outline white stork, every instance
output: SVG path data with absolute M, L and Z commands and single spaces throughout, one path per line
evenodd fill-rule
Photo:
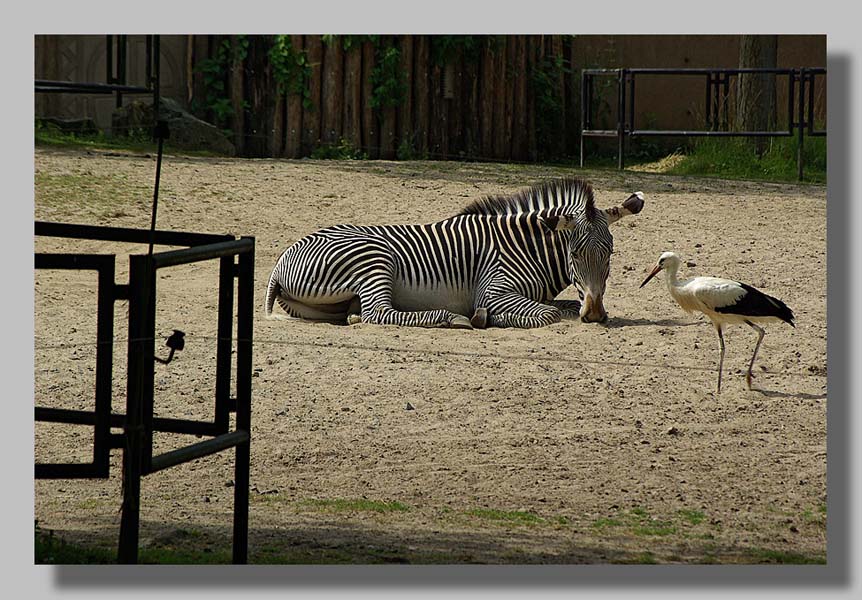
M 701 312 L 709 318 L 716 329 L 719 337 L 721 350 L 718 373 L 718 389 L 720 393 L 722 370 L 725 348 L 722 330 L 725 324 L 738 323 L 745 323 L 758 332 L 758 338 L 746 377 L 747 387 L 751 390 L 752 369 L 756 355 L 765 333 L 756 323 L 783 321 L 795 327 L 793 312 L 785 303 L 746 284 L 731 280 L 713 277 L 698 277 L 688 280 L 679 281 L 676 276 L 682 259 L 674 252 L 663 252 L 651 272 L 641 284 L 641 288 L 663 269 L 666 274 L 666 282 L 672 298 L 685 310 L 690 313 L 694 311 Z

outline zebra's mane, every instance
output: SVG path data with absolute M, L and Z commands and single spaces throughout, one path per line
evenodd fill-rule
M 564 178 L 542 182 L 509 195 L 486 196 L 469 204 L 458 214 L 463 215 L 485 215 L 518 214 L 548 210 L 552 213 L 558 213 L 554 209 L 566 208 L 584 211 L 588 221 L 592 222 L 596 212 L 593 191 L 589 183 L 579 178 Z

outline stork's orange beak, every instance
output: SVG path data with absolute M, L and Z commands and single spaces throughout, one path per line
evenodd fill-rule
M 639 288 L 643 287 L 656 275 L 662 270 L 661 266 L 657 264 L 650 273 L 640 285 Z

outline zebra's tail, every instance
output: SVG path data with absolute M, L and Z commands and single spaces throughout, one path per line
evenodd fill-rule
M 268 319 L 280 319 L 284 318 L 284 315 L 276 314 L 273 313 L 273 309 L 275 301 L 282 289 L 280 284 L 276 275 L 276 269 L 273 269 L 268 285 L 265 303 L 265 317 Z

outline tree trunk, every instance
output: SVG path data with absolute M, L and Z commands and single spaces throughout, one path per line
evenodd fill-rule
M 774 129 L 776 122 L 776 86 L 774 74 L 739 74 L 736 109 L 736 130 L 741 131 L 765 131 Z M 777 68 L 777 35 L 742 35 L 740 41 L 739 68 Z M 752 138 L 756 153 L 761 156 L 766 148 L 768 138 L 758 137 Z
M 234 57 L 231 61 L 230 84 L 230 96 L 233 115 L 232 116 L 232 128 L 234 136 L 234 144 L 238 155 L 244 155 L 245 149 L 245 141 L 244 78 L 244 61 L 239 59 L 236 52 L 239 42 L 239 35 L 230 36 Z

